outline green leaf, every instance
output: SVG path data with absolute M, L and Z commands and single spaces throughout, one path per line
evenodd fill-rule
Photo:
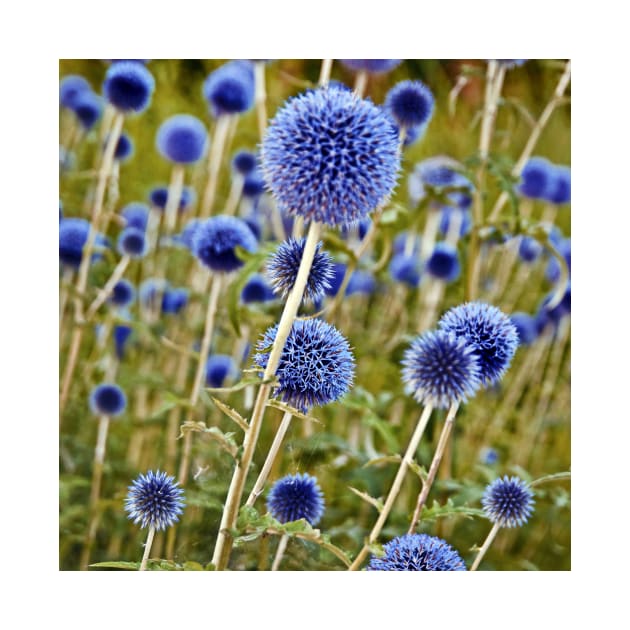
M 367 426 L 375 429 L 384 441 L 389 452 L 395 453 L 401 451 L 400 446 L 392 426 L 386 421 L 370 410 L 365 415 L 362 422 Z
M 401 463 L 402 457 L 398 454 L 394 455 L 381 456 L 376 458 L 371 459 L 364 464 L 363 467 L 367 467 L 375 465 L 378 466 L 382 464 L 389 463 Z
M 238 446 L 233 438 L 234 433 L 224 433 L 216 427 L 207 427 L 203 422 L 187 421 L 180 426 L 180 433 L 177 439 L 183 437 L 185 433 L 191 431 L 203 433 L 217 442 L 222 449 L 229 453 L 232 457 L 236 458 L 238 450 Z
M 570 470 L 565 472 L 562 472 L 548 475 L 538 478 L 529 484 L 532 488 L 533 487 L 546 483 L 556 481 L 571 480 L 571 474 Z
M 267 406 L 276 408 L 285 412 L 286 413 L 291 413 L 294 417 L 299 418 L 303 420 L 307 420 L 319 424 L 323 424 L 322 422 L 312 416 L 310 416 L 299 411 L 295 408 L 279 400 L 275 399 L 271 399 L 267 402 Z
M 140 567 L 141 562 L 110 561 L 106 561 L 88 565 L 91 567 L 106 568 L 111 568 L 125 570 L 132 570 L 137 571 Z
M 382 501 L 378 500 L 364 492 L 360 491 L 354 487 L 348 486 L 348 487 L 354 494 L 358 496 L 371 505 L 376 508 L 379 513 L 382 512 L 384 506 Z
M 245 433 L 248 429 L 248 423 L 237 411 L 225 404 L 221 401 L 214 397 L 210 397 L 213 402 L 219 409 L 239 426 Z
M 187 561 L 183 563 L 182 567 L 184 571 L 203 571 L 204 569 L 203 565 L 197 562 L 193 561 Z
M 485 517 L 483 510 L 476 508 L 471 508 L 467 506 L 455 506 L 449 497 L 445 505 L 440 505 L 435 499 L 430 509 L 424 507 L 421 517 L 422 521 L 432 520 L 457 515 L 462 515 L 468 518 L 478 517 L 482 518 Z

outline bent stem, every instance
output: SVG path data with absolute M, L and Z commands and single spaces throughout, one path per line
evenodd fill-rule
M 253 457 L 263 419 L 265 407 L 271 391 L 271 386 L 265 383 L 260 386 L 248 428 L 244 437 L 242 458 L 237 461 L 226 499 L 212 560 L 217 570 L 222 570 L 227 566 L 232 545 L 232 541 L 228 530 L 234 528 L 247 474 Z M 263 381 L 268 381 L 274 376 L 300 304 L 301 303 L 322 228 L 322 223 L 313 221 L 310 226 L 294 287 L 288 295 L 263 377 Z
M 284 533 L 280 540 L 272 566 L 271 571 L 277 571 L 282 560 L 289 540 L 289 536 Z
M 414 532 L 419 521 L 421 513 L 435 478 L 445 450 L 454 422 L 455 417 L 460 403 L 451 403 L 436 449 L 426 480 L 423 485 L 411 522 L 408 532 L 410 534 Z
M 90 306 L 86 314 L 86 321 L 90 321 L 93 316 L 101 305 L 107 300 L 115 286 L 122 277 L 131 259 L 128 255 L 124 255 L 121 259 L 107 282 Z
M 361 550 L 349 568 L 350 572 L 358 570 L 361 564 L 369 552 L 369 548 L 377 539 L 390 513 L 394 503 L 400 491 L 405 475 L 413 460 L 413 456 L 417 450 L 419 443 L 430 418 L 433 408 L 431 405 L 426 405 L 423 410 L 419 419 L 404 456 L 401 462 L 384 505 L 374 526 L 370 533 L 366 542 Z
M 147 566 L 148 560 L 154 537 L 155 533 L 155 528 L 152 526 L 150 526 L 144 551 L 143 557 L 141 562 L 140 571 L 145 571 Z
M 200 218 L 204 219 L 210 216 L 215 197 L 222 156 L 232 116 L 233 115 L 225 114 L 217 117 L 215 129 L 214 138 L 209 155 L 208 168 L 208 179 L 200 211 Z
M 475 571 L 478 567 L 488 549 L 494 540 L 498 532 L 501 528 L 501 524 L 497 522 L 493 526 L 488 535 L 477 555 L 469 571 Z

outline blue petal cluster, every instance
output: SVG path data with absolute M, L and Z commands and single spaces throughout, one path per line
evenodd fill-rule
M 440 408 L 446 408 L 455 403 L 465 402 L 467 398 L 474 395 L 481 385 L 479 359 L 473 347 L 464 339 L 443 331 L 429 331 L 416 337 L 404 354 L 402 376 L 406 389 L 418 402 Z
M 275 394 L 298 409 L 305 410 L 317 405 L 325 405 L 338 399 L 346 393 L 353 383 L 355 362 L 347 340 L 335 327 L 319 319 L 295 320 L 286 342 L 276 372 L 276 376 L 279 383 L 275 390 Z M 254 358 L 255 365 L 263 370 L 266 366 L 277 331 L 277 324 L 268 329 L 257 345 L 258 352 Z
M 355 71 L 365 71 L 372 74 L 384 73 L 392 70 L 400 64 L 403 61 L 399 59 L 340 59 L 339 61 L 348 68 Z
M 199 224 L 194 232 L 192 240 L 194 254 L 204 266 L 218 272 L 232 272 L 243 265 L 243 261 L 237 257 L 235 250 L 237 246 L 251 252 L 256 251 L 258 246 L 256 239 L 248 225 L 240 218 L 224 215 L 218 215 L 205 220 Z
M 133 227 L 126 227 L 121 233 L 118 238 L 117 247 L 120 254 L 135 259 L 141 258 L 145 256 L 148 250 L 148 244 L 146 234 L 144 231 Z
M 549 184 L 544 196 L 547 201 L 559 205 L 570 203 L 571 199 L 571 169 L 567 166 L 559 166 L 553 165 Z
M 274 299 L 274 292 L 267 282 L 262 274 L 253 274 L 248 280 L 241 292 L 241 300 L 244 304 L 248 304 L 258 302 L 266 302 Z
M 483 509 L 488 519 L 494 523 L 499 523 L 501 527 L 511 528 L 521 526 L 526 523 L 533 510 L 533 492 L 525 481 L 515 476 L 510 478 L 506 476 L 497 479 L 487 486 L 482 498 Z
M 204 156 L 208 143 L 208 135 L 204 124 L 194 116 L 186 114 L 179 114 L 169 118 L 159 127 L 156 137 L 156 146 L 160 154 L 170 161 L 181 164 L 188 164 L 196 162 Z
M 141 528 L 151 527 L 158 531 L 164 530 L 177 522 L 185 504 L 183 500 L 183 491 L 173 477 L 159 471 L 148 471 L 146 475 L 141 474 L 131 485 L 125 502 L 125 509 L 128 513 L 128 518 L 132 519 L 135 524 L 140 523 Z
M 265 179 L 281 211 L 334 226 L 346 224 L 362 219 L 390 196 L 395 185 L 400 165 L 400 156 L 396 131 L 390 117 L 368 100 L 359 99 L 353 93 L 333 88 L 323 88 L 309 91 L 289 100 L 272 121 L 263 141 L 261 159 Z
M 72 109 L 84 130 L 89 131 L 101 117 L 103 109 L 102 99 L 90 90 L 80 91 L 72 101 L 71 109 Z
M 275 293 L 285 297 L 293 289 L 303 255 L 306 239 L 304 238 L 298 239 L 291 238 L 281 243 L 276 251 L 268 260 L 266 264 L 266 275 Z M 304 292 L 303 300 L 313 302 L 323 296 L 324 292 L 331 287 L 331 281 L 333 274 L 332 259 L 327 252 L 322 251 L 322 243 L 318 242 Z
M 91 393 L 89 399 L 90 410 L 96 415 L 118 416 L 124 412 L 127 404 L 127 399 L 125 393 L 117 384 L 103 383 L 94 388 Z
M 237 114 L 245 112 L 253 106 L 255 86 L 252 62 L 245 60 L 233 60 L 223 65 L 208 75 L 203 85 L 202 91 L 211 108 L 212 115 L 216 117 L 226 114 Z
M 316 478 L 305 473 L 288 475 L 275 482 L 271 489 L 267 498 L 267 508 L 271 515 L 277 520 L 282 523 L 305 519 L 310 525 L 314 526 L 320 521 L 325 509 L 324 498 Z
M 421 264 L 417 256 L 411 255 L 407 255 L 400 253 L 393 256 L 389 265 L 389 273 L 394 280 L 408 285 L 413 288 L 419 285 L 421 274 Z
M 92 92 L 91 87 L 85 78 L 79 75 L 66 75 L 61 80 L 59 86 L 60 104 L 65 107 L 72 109 L 79 95 Z
M 460 266 L 457 249 L 451 245 L 445 242 L 436 243 L 433 251 L 426 264 L 426 269 L 428 273 L 434 277 L 447 282 L 452 282 L 458 278 L 460 274 Z
M 121 215 L 125 221 L 126 227 L 132 227 L 142 231 L 146 231 L 150 209 L 146 204 L 135 202 L 131 202 L 124 207 L 121 212 Z
M 553 166 L 546 158 L 535 156 L 528 160 L 522 171 L 520 184 L 518 185 L 517 190 L 521 196 L 536 200 L 537 199 L 544 199 L 552 178 Z
M 466 571 L 466 565 L 455 549 L 438 537 L 414 533 L 395 538 L 383 546 L 386 555 L 379 557 L 372 557 L 367 568 L 368 571 Z
M 133 112 L 140 113 L 148 107 L 155 87 L 155 81 L 153 76 L 145 66 L 136 62 L 122 61 L 110 66 L 107 71 L 103 85 L 103 93 L 107 100 L 119 110 L 126 113 Z
M 82 218 L 63 218 L 59 223 L 59 257 L 62 264 L 75 268 L 80 266 L 84 246 L 87 241 L 90 228 L 90 223 Z
M 399 126 L 407 128 L 415 128 L 427 125 L 432 115 L 434 106 L 434 98 L 430 88 L 420 81 L 405 80 L 398 83 L 389 91 L 384 102 L 384 106 Z
M 238 369 L 232 357 L 228 355 L 219 354 L 209 356 L 206 365 L 205 382 L 208 387 L 217 388 L 223 387 L 224 383 L 227 378 L 235 378 L 238 374 Z
M 179 288 L 168 288 L 163 292 L 161 309 L 163 314 L 177 314 L 188 304 L 189 291 L 185 288 L 181 287 Z
M 157 186 L 150 191 L 149 198 L 151 204 L 160 210 L 165 210 L 168 199 L 168 187 L 164 186 Z M 195 201 L 196 194 L 193 188 L 187 186 L 183 186 L 178 207 L 179 212 L 183 210 Z
M 111 294 L 108 299 L 109 302 L 115 306 L 122 308 L 130 305 L 135 299 L 135 289 L 132 283 L 125 279 L 120 279 L 114 286 Z
M 520 344 L 525 345 L 530 345 L 538 336 L 538 332 L 535 318 L 528 314 L 523 312 L 515 312 L 509 318 L 516 328 Z
M 439 326 L 441 330 L 463 338 L 473 347 L 478 358 L 481 371 L 480 376 L 482 383 L 487 386 L 497 383 L 502 377 L 509 366 L 518 346 L 518 334 L 516 328 L 507 315 L 494 306 L 479 302 L 468 302 L 450 309 L 439 321 Z
M 234 156 L 232 160 L 232 166 L 235 171 L 241 175 L 245 176 L 254 171 L 257 165 L 257 158 L 255 154 L 249 151 L 239 151 Z

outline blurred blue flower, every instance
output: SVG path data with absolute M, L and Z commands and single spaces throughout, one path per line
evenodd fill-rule
M 554 165 L 551 170 L 551 174 L 549 183 L 544 195 L 545 199 L 550 202 L 559 205 L 570 203 L 571 199 L 571 169 L 567 166 L 558 166 Z
M 71 108 L 83 128 L 88 132 L 97 123 L 102 114 L 103 108 L 102 99 L 90 90 L 85 90 L 79 92 L 72 100 Z
M 393 256 L 389 265 L 389 272 L 391 277 L 397 282 L 404 283 L 414 288 L 419 285 L 421 274 L 421 264 L 419 258 L 414 255 L 407 256 L 402 252 Z
M 149 200 L 153 206 L 160 210 L 165 210 L 168 199 L 168 187 L 164 186 L 156 186 L 149 192 Z M 196 197 L 195 189 L 185 185 L 182 189 L 178 209 L 180 212 L 193 203 Z
M 451 245 L 445 242 L 439 242 L 435 244 L 433 251 L 426 263 L 426 271 L 434 277 L 447 282 L 452 282 L 458 278 L 460 274 L 460 266 L 457 249 Z
M 448 206 L 442 208 L 439 227 L 439 230 L 442 235 L 447 235 L 450 227 L 451 221 L 454 221 L 456 217 L 461 218 L 460 225 L 459 236 L 460 238 L 470 233 L 472 226 L 472 221 L 470 212 Z
M 120 308 L 126 307 L 133 303 L 135 299 L 135 289 L 132 283 L 125 279 L 120 279 L 114 286 L 111 294 L 107 300 L 112 304 Z
M 91 86 L 85 78 L 79 75 L 65 75 L 60 81 L 59 87 L 60 103 L 63 106 L 67 108 L 72 108 L 80 94 L 92 92 Z
M 535 341 L 538 336 L 538 332 L 536 322 L 534 317 L 524 312 L 516 312 L 509 316 L 516 329 L 519 339 L 519 343 L 523 345 L 529 345 Z
M 544 198 L 549 187 L 552 176 L 553 165 L 545 158 L 537 156 L 529 158 L 522 171 L 520 184 L 517 186 L 517 190 L 521 196 L 536 200 Z
M 205 380 L 206 386 L 214 388 L 219 388 L 224 386 L 226 379 L 235 379 L 238 375 L 238 368 L 231 356 L 222 354 L 215 354 L 208 357 L 206 365 Z
M 97 386 L 90 392 L 89 403 L 91 411 L 96 415 L 117 416 L 123 413 L 127 404 L 127 399 L 122 389 L 116 384 L 104 383 Z
M 120 233 L 117 244 L 117 247 L 120 254 L 135 259 L 141 258 L 145 256 L 148 250 L 148 244 L 146 234 L 144 231 L 133 227 L 127 227 Z
M 252 63 L 246 60 L 234 60 L 224 64 L 208 75 L 203 85 L 203 94 L 209 104 L 212 115 L 216 117 L 226 114 L 239 114 L 248 110 L 253 106 L 255 89 L 253 67 Z
M 62 264 L 78 269 L 80 265 L 84 246 L 87 241 L 90 228 L 89 222 L 80 218 L 68 217 L 70 218 L 63 218 L 59 223 L 59 257 Z
M 480 453 L 479 459 L 484 465 L 488 466 L 492 466 L 498 462 L 499 456 L 496 450 L 489 447 L 484 447 Z
M 124 161 L 129 158 L 132 154 L 134 149 L 132 140 L 128 135 L 123 132 L 122 131 L 118 139 L 116 147 L 114 151 L 114 159 L 120 162 Z
M 246 176 L 255 170 L 257 166 L 257 157 L 253 152 L 242 150 L 235 154 L 232 160 L 232 166 L 234 170 L 242 176 Z
M 114 326 L 113 335 L 114 339 L 116 356 L 120 360 L 124 359 L 124 354 L 127 342 L 131 334 L 133 329 L 129 326 L 121 324 Z
M 543 247 L 537 240 L 529 236 L 520 237 L 518 253 L 520 258 L 526 262 L 534 262 L 540 255 L 542 253 Z
M 332 275 L 329 281 L 330 285 L 330 288 L 325 288 L 324 291 L 325 295 L 332 297 L 336 296 L 343 281 L 346 271 L 346 265 L 342 263 L 338 262 L 333 262 L 332 267 Z
M 275 482 L 271 489 L 267 498 L 267 507 L 269 512 L 278 522 L 285 523 L 305 519 L 310 525 L 314 526 L 321 520 L 325 507 L 323 495 L 316 478 L 305 473 L 288 475 Z
M 354 71 L 365 71 L 369 73 L 374 74 L 389 72 L 400 64 L 403 61 L 399 59 L 340 59 L 339 61 L 347 68 Z
M 241 292 L 241 300 L 244 304 L 248 304 L 258 302 L 266 302 L 274 299 L 275 295 L 273 290 L 267 282 L 262 274 L 253 274 L 247 281 Z
M 361 294 L 368 295 L 374 292 L 376 289 L 377 284 L 374 275 L 369 272 L 359 270 L 355 270 L 350 277 L 346 290 L 346 295 L 349 296 L 355 294 Z
M 177 314 L 187 305 L 188 301 L 189 293 L 188 289 L 182 287 L 178 288 L 171 288 L 169 287 L 163 292 L 161 309 L 163 314 Z
M 433 112 L 434 104 L 434 98 L 430 88 L 420 81 L 405 80 L 398 83 L 387 93 L 384 105 L 385 109 L 393 118 L 398 126 L 408 128 L 419 127 L 428 124 Z
M 179 114 L 170 117 L 160 125 L 156 137 L 156 147 L 161 155 L 172 162 L 180 164 L 188 164 L 196 162 L 204 156 L 208 145 L 208 135 L 204 124 L 194 116 L 186 114 Z
M 564 259 L 570 272 L 571 270 L 571 238 L 563 238 L 555 243 L 555 247 Z M 556 283 L 560 278 L 560 265 L 554 255 L 549 260 L 545 273 L 547 280 L 552 283 Z
M 155 86 L 155 80 L 153 76 L 144 65 L 133 62 L 122 61 L 110 66 L 106 72 L 103 87 L 103 92 L 106 99 L 119 110 L 126 113 L 134 112 L 139 113 L 148 108 Z
M 497 479 L 487 486 L 482 498 L 483 509 L 488 519 L 494 523 L 499 523 L 501 527 L 518 527 L 526 523 L 533 510 L 533 492 L 527 483 L 518 477 L 514 476 L 510 478 L 506 476 Z
M 135 202 L 131 202 L 124 207 L 121 211 L 121 215 L 125 221 L 126 227 L 132 227 L 142 231 L 146 231 L 150 209 L 146 204 Z

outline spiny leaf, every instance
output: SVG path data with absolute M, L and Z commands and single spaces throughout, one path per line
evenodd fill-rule
M 248 429 L 248 425 L 246 420 L 235 410 L 216 398 L 211 396 L 210 398 L 213 402 L 219 409 L 239 426 L 245 433 Z
M 307 420 L 318 424 L 322 424 L 322 422 L 312 416 L 310 416 L 299 411 L 295 408 L 283 402 L 276 399 L 271 399 L 267 402 L 267 406 L 273 407 L 281 410 L 287 413 L 291 413 L 294 417 L 299 418 L 303 420 Z
M 422 521 L 431 520 L 456 515 L 463 515 L 468 518 L 479 517 L 483 518 L 485 515 L 482 509 L 472 508 L 465 506 L 455 506 L 449 497 L 445 505 L 441 505 L 436 501 L 434 500 L 433 505 L 428 509 L 425 507 L 422 512 Z
M 180 433 L 177 439 L 183 437 L 186 432 L 192 431 L 204 433 L 217 442 L 222 449 L 229 453 L 232 457 L 236 458 L 238 451 L 238 447 L 233 438 L 233 433 L 224 433 L 216 427 L 207 427 L 203 422 L 187 421 L 180 426 Z
M 375 465 L 380 465 L 386 463 L 400 463 L 402 457 L 398 454 L 392 455 L 383 456 L 371 459 L 364 464 L 363 467 L 367 467 Z
M 347 487 L 355 494 L 376 508 L 379 513 L 382 512 L 384 505 L 381 501 L 372 497 L 366 493 L 359 490 L 353 487 L 349 486 Z
M 111 568 L 125 570 L 131 570 L 138 571 L 141 563 L 139 562 L 113 561 L 106 561 L 88 565 L 91 567 L 106 568 Z

